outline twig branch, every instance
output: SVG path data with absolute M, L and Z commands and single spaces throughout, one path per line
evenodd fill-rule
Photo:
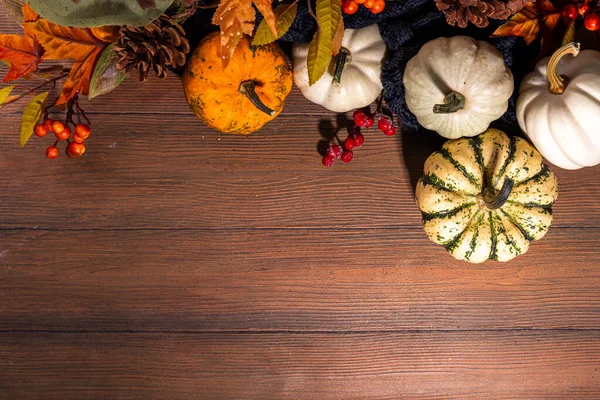
M 311 16 L 316 20 L 314 21 L 318 21 L 317 18 L 316 14 L 313 12 L 311 4 L 311 0 L 307 0 L 308 11 Z M 318 30 L 318 27 L 317 28 Z
M 27 90 L 16 97 L 8 101 L 2 105 L 4 107 L 8 105 L 18 101 L 27 95 L 40 89 L 50 83 L 53 83 L 55 87 L 57 81 L 64 78 L 68 76 L 71 70 L 66 70 L 64 73 L 58 76 L 48 79 L 40 84 L 34 87 Z

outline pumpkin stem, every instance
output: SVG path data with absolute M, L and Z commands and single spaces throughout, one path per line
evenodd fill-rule
M 254 80 L 249 80 L 241 82 L 238 92 L 242 94 L 248 98 L 256 108 L 272 117 L 275 113 L 275 111 L 264 104 L 260 99 L 257 94 L 255 90 L 256 84 Z
M 337 86 L 341 84 L 341 77 L 345 66 L 351 62 L 351 53 L 347 48 L 341 47 L 339 52 L 335 60 L 335 66 L 333 80 L 333 84 Z
M 434 114 L 448 114 L 456 112 L 464 108 L 466 99 L 463 95 L 457 92 L 453 91 L 444 97 L 444 104 L 438 104 L 434 105 L 433 110 Z
M 487 209 L 492 210 L 497 209 L 503 206 L 506 202 L 511 193 L 514 184 L 513 180 L 509 178 L 505 178 L 502 188 L 498 191 L 497 191 L 490 187 L 486 187 L 483 192 L 480 196 L 480 199 L 484 204 Z
M 547 77 L 549 84 L 549 91 L 553 94 L 562 94 L 564 91 L 568 83 L 568 78 L 562 76 L 557 73 L 557 67 L 561 59 L 568 54 L 576 56 L 580 53 L 580 43 L 571 42 L 561 47 L 553 53 L 547 65 Z

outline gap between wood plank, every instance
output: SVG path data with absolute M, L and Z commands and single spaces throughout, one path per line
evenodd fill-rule
M 216 334 L 233 335 L 275 335 L 279 334 L 300 335 L 320 335 L 343 336 L 355 336 L 379 334 L 427 334 L 438 333 L 442 334 L 499 333 L 548 333 L 571 332 L 582 332 L 587 333 L 600 332 L 600 327 L 596 328 L 501 328 L 479 329 L 410 329 L 376 330 L 340 331 L 330 330 L 215 330 L 106 330 L 102 329 L 96 330 L 59 330 L 37 329 L 0 329 L 0 334 L 11 333 L 37 333 L 60 334 L 136 334 L 153 335 L 170 334 L 193 335 L 212 335 Z

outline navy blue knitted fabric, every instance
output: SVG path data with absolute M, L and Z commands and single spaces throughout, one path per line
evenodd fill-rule
M 501 22 L 493 21 L 488 28 L 482 29 L 473 27 L 462 29 L 449 26 L 446 22 L 443 14 L 437 10 L 434 0 L 387 0 L 384 12 L 376 15 L 361 6 L 356 14 L 344 17 L 345 28 L 359 29 L 378 22 L 381 35 L 389 50 L 382 71 L 382 79 L 385 100 L 389 107 L 399 118 L 408 133 L 423 133 L 428 132 L 419 125 L 416 118 L 406 107 L 404 86 L 402 80 L 406 64 L 426 42 L 438 37 L 449 37 L 459 35 L 468 35 L 480 40 L 487 40 L 498 48 L 503 56 L 505 62 L 513 71 L 516 89 L 526 70 L 528 71 L 537 52 L 532 48 L 525 49 L 523 40 L 512 37 L 489 39 L 491 33 Z M 300 2 L 297 17 L 290 29 L 280 40 L 290 42 L 309 42 L 316 29 L 316 23 L 310 15 L 304 2 Z M 514 134 L 519 133 L 515 115 L 515 93 L 509 103 L 509 109 L 493 126 Z

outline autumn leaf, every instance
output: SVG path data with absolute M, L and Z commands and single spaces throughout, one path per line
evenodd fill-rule
M 32 135 L 34 126 L 40 119 L 42 115 L 42 110 L 49 92 L 44 92 L 35 96 L 25 108 L 23 111 L 20 130 L 20 146 L 23 147 Z
M 43 19 L 24 24 L 25 30 L 35 36 L 45 49 L 44 60 L 74 60 L 70 73 L 63 86 L 61 94 L 56 103 L 58 105 L 64 104 L 78 93 L 87 94 L 89 90 L 89 85 L 95 64 L 101 53 L 110 44 L 96 37 L 90 29 L 80 28 L 73 28 L 57 25 Z M 111 30 L 115 28 L 105 28 Z
M 539 36 L 541 32 L 547 33 L 552 31 L 557 24 L 560 18 L 560 10 L 556 9 L 552 3 L 548 0 L 539 0 L 526 4 L 522 10 L 514 15 L 504 24 L 497 29 L 492 35 L 492 37 L 511 36 L 519 36 L 524 38 L 527 44 L 531 43 Z
M 0 58 L 9 65 L 9 70 L 3 79 L 4 83 L 12 81 L 28 74 L 36 70 L 44 54 L 44 49 L 35 36 L 25 29 L 24 36 L 3 34 L 0 35 Z M 34 21 L 40 17 L 31 8 L 28 4 L 24 4 L 22 11 L 22 16 L 26 22 Z
M 0 108 L 4 103 L 4 102 L 8 100 L 10 95 L 10 94 L 15 87 L 15 85 L 6 87 L 0 89 Z
M 23 7 L 22 11 L 23 19 L 25 23 L 30 22 L 34 22 L 39 19 L 39 14 L 34 11 L 29 4 L 25 4 Z
M 316 12 L 318 28 L 310 44 L 307 58 L 309 81 L 309 86 L 317 82 L 327 69 L 331 61 L 333 46 L 333 39 L 336 34 L 339 23 L 341 19 L 341 7 L 340 0 L 317 0 L 316 5 Z
M 297 4 L 291 4 L 279 5 L 273 10 L 276 17 L 277 32 L 277 36 L 274 35 L 267 23 L 266 19 L 263 19 L 256 30 L 253 42 L 254 46 L 264 45 L 272 42 L 282 37 L 290 28 L 297 14 Z
M 333 56 L 337 56 L 341 48 L 344 35 L 344 30 L 345 30 L 343 18 L 341 18 L 338 24 L 338 26 L 333 38 L 332 43 L 332 54 Z
M 240 40 L 243 34 L 251 35 L 254 29 L 255 15 L 255 11 L 251 4 L 254 4 L 264 17 L 267 24 L 275 36 L 277 36 L 276 18 L 271 7 L 271 0 L 221 0 L 211 22 L 220 27 L 220 35 L 221 47 L 220 49 L 223 68 L 227 67 Z

